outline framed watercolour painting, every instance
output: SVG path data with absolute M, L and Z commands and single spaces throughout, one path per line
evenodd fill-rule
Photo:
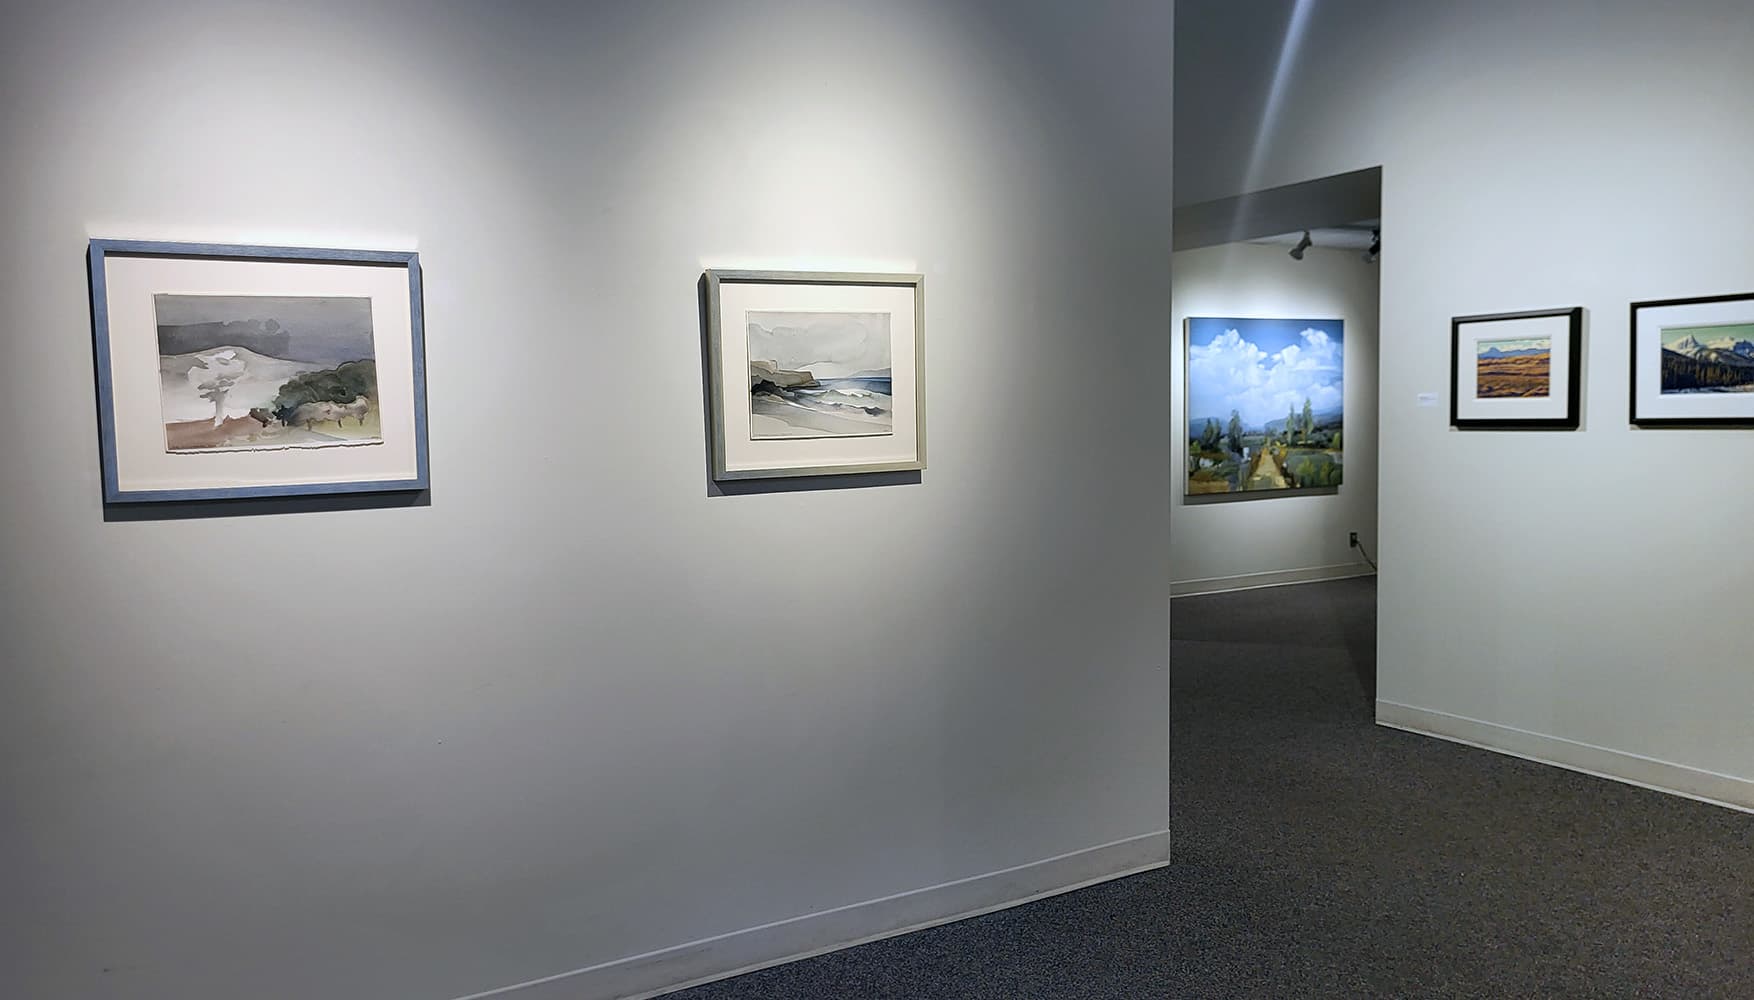
M 1754 293 L 1634 303 L 1631 307 L 1631 423 L 1642 427 L 1689 426 L 1754 427 Z
M 1344 323 L 1337 319 L 1282 319 L 1191 317 L 1185 321 L 1187 451 L 1185 493 L 1190 496 L 1336 489 L 1343 480 Z
M 91 240 L 89 254 L 105 501 L 119 503 L 422 490 L 428 485 L 420 268 L 414 252 Z
M 1451 425 L 1459 429 L 1575 429 L 1579 426 L 1582 352 L 1582 307 L 1454 317 L 1452 321 Z
M 723 481 L 757 478 L 922 470 L 925 465 L 923 276 L 906 274 L 708 270 L 706 276 L 713 479 Z

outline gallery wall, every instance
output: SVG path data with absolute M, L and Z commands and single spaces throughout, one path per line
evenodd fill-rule
M 1754 87 L 1754 10 L 1738 0 L 1701 0 L 1658 7 L 1630 0 L 1434 5 L 1381 2 L 1225 4 L 1200 0 L 1178 8 L 1178 148 L 1202 151 L 1177 161 L 1177 199 L 1196 201 L 1380 163 L 1383 174 L 1382 352 L 1379 720 L 1706 797 L 1754 806 L 1754 676 L 1743 631 L 1754 533 L 1746 498 L 1754 482 L 1754 433 L 1744 430 L 1635 430 L 1628 423 L 1629 301 L 1750 291 L 1754 284 L 1754 248 L 1746 233 L 1754 196 L 1741 168 L 1754 148 L 1745 95 Z M 1574 432 L 1459 432 L 1448 427 L 1449 319 L 1456 315 L 1571 306 L 1586 307 L 1582 426 Z
M 1173 254 L 1176 338 L 1172 384 L 1175 470 L 1187 468 L 1185 319 L 1189 316 L 1336 319 L 1344 322 L 1344 483 L 1336 490 L 1188 498 L 1180 473 L 1172 488 L 1171 529 L 1172 593 L 1191 594 L 1369 574 L 1371 568 L 1349 544 L 1348 533 L 1356 530 L 1367 552 L 1376 552 L 1377 325 L 1378 270 L 1356 251 L 1313 247 L 1300 261 L 1290 258 L 1284 246 L 1237 243 Z
M 668 2 L 635 4 L 92 2 L 10 6 L 0 45 L 6 163 L 0 187 L 0 412 L 10 428 L 0 450 L 0 995 L 55 998 L 454 998 L 585 969 L 508 996 L 577 997 L 649 989 L 1167 860 L 1167 579 L 1171 26 L 1169 4 Z M 84 250 L 89 236 L 418 249 L 424 265 L 432 492 L 417 502 L 290 502 L 108 513 L 101 504 Z M 697 282 L 705 266 L 923 271 L 930 465 L 922 475 L 718 490 L 709 485 Z

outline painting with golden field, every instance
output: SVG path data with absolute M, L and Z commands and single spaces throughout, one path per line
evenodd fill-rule
M 1542 337 L 1498 340 L 1481 340 L 1476 343 L 1476 364 L 1477 398 L 1519 398 L 1548 397 L 1551 393 L 1551 338 Z
M 1575 430 L 1579 426 L 1582 400 L 1583 312 L 1581 306 L 1514 312 L 1458 316 L 1451 319 L 1451 426 L 1467 430 Z

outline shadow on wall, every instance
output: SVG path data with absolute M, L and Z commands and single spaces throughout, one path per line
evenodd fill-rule
M 1182 501 L 1185 506 L 1198 506 L 1245 502 L 1260 502 L 1301 497 L 1338 495 L 1340 487 L 1308 487 L 1291 491 L 1269 492 L 1256 491 L 1212 494 L 1195 494 L 1183 493 Z
M 105 521 L 115 523 L 277 515 L 284 514 L 425 507 L 431 507 L 431 489 L 408 493 L 368 493 L 289 497 L 244 498 L 232 500 L 214 500 L 105 504 L 103 517 Z

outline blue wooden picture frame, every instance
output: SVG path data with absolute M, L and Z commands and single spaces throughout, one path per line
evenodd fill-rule
M 220 500 L 384 492 L 419 492 L 429 488 L 421 269 L 417 252 L 95 239 L 88 246 L 104 500 L 108 504 Z M 119 481 L 105 260 L 112 256 L 136 256 L 346 264 L 405 267 L 409 278 L 410 340 L 415 439 L 415 476 L 403 479 L 160 490 L 123 490 Z

